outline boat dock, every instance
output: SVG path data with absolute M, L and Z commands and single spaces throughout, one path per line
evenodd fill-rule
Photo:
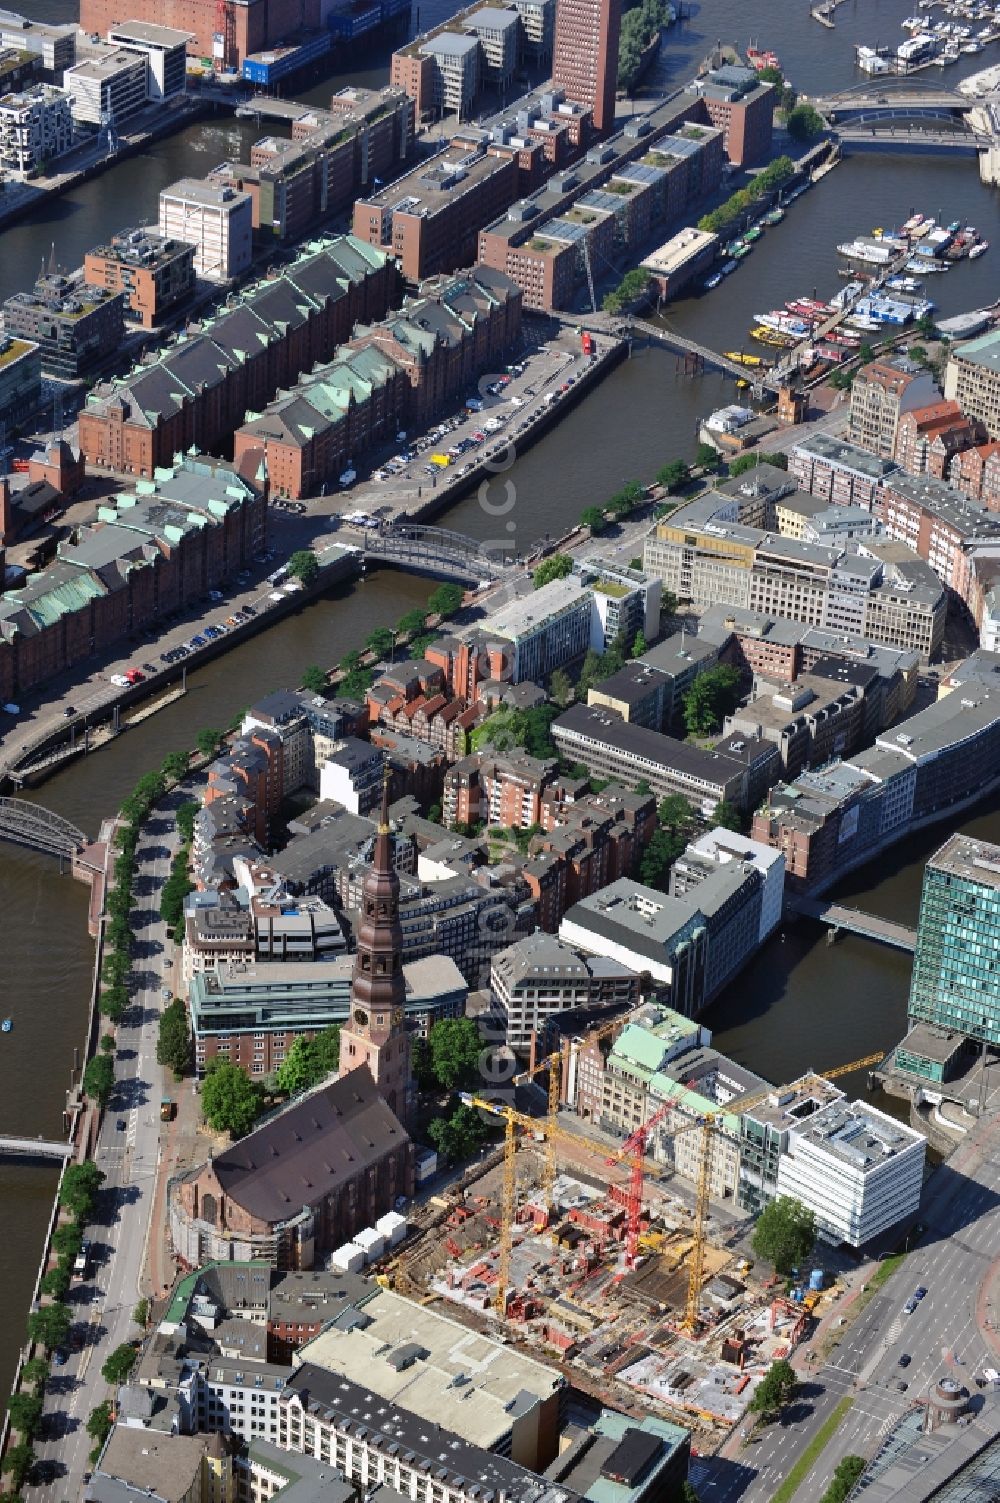
M 158 712 L 183 697 L 186 693 L 186 687 L 178 685 L 167 693 L 159 698 L 144 705 L 125 719 L 124 724 L 127 727 L 138 725 Z

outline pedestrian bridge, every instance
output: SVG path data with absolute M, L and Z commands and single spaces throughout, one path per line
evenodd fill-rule
M 74 1152 L 73 1145 L 65 1142 L 46 1140 L 39 1138 L 24 1138 L 0 1135 L 0 1159 L 9 1158 L 43 1158 L 55 1161 L 66 1161 Z
M 798 895 L 790 895 L 785 898 L 788 910 L 827 924 L 834 933 L 845 931 L 912 954 L 915 950 L 917 931 L 904 925 L 835 902 Z
M 15 843 L 61 858 L 71 858 L 88 843 L 86 835 L 68 821 L 39 804 L 11 797 L 0 797 L 0 839 Z
M 412 523 L 400 522 L 377 531 L 367 531 L 362 534 L 361 545 L 367 560 L 398 566 L 412 572 L 473 584 L 498 579 L 509 565 L 507 561 L 484 551 L 479 541 L 459 533 L 441 528 Z
M 866 82 L 841 92 L 815 98 L 809 101 L 819 113 L 833 123 L 864 115 L 880 114 L 885 117 L 910 118 L 929 115 L 954 119 L 963 117 L 983 102 L 971 97 L 931 85 L 922 85 L 910 77 L 881 80 L 877 85 Z

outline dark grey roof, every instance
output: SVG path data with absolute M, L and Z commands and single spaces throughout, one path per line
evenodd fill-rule
M 226 1194 L 250 1214 L 270 1223 L 283 1221 L 305 1204 L 312 1204 L 379 1162 L 386 1154 L 410 1141 L 406 1132 L 378 1092 L 367 1066 L 361 1066 L 330 1085 L 312 1093 L 213 1160 L 213 1167 Z
M 282 1403 L 298 1398 L 305 1406 L 331 1418 L 340 1427 L 349 1425 L 353 1433 L 363 1433 L 368 1443 L 408 1464 L 422 1467 L 426 1476 L 444 1481 L 446 1477 L 463 1478 L 467 1489 L 479 1486 L 481 1503 L 496 1503 L 501 1495 L 510 1503 L 580 1503 L 579 1494 L 555 1485 L 509 1459 L 473 1445 L 443 1427 L 371 1394 L 362 1386 L 340 1375 L 305 1362 L 291 1375 L 283 1390 Z

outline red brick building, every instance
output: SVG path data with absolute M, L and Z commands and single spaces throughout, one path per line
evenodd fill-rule
M 332 240 L 320 250 L 307 250 L 279 276 L 262 281 L 233 307 L 180 336 L 154 362 L 90 393 L 79 417 L 79 446 L 87 462 L 147 478 L 192 447 L 211 453 L 228 453 L 233 434 L 248 409 L 261 412 L 279 388 L 291 386 L 303 371 L 330 357 L 358 321 L 381 317 L 398 298 L 397 272 L 382 254 L 345 236 Z
M 992 441 L 968 448 L 953 457 L 949 470 L 950 483 L 974 502 L 983 504 L 989 511 L 1000 511 L 1000 441 Z
M 896 434 L 894 460 L 910 475 L 929 474 L 941 480 L 949 475 L 951 463 L 955 456 L 975 446 L 985 435 L 979 424 L 965 416 L 956 401 L 942 401 L 903 412 L 899 419 Z
M 733 166 L 742 167 L 764 160 L 771 150 L 776 93 L 773 85 L 761 82 L 755 70 L 739 66 L 726 65 L 699 78 L 687 87 L 703 100 L 710 122 L 723 130 L 726 155 Z
M 557 3 L 552 73 L 553 86 L 564 89 L 568 98 L 592 111 L 595 129 L 602 134 L 608 134 L 614 127 L 621 12 L 621 0 L 561 0 Z
M 477 753 L 464 758 L 448 770 L 445 779 L 443 797 L 443 817 L 447 824 L 475 824 L 481 822 L 510 829 L 527 829 L 541 822 L 543 794 L 558 777 L 558 764 L 555 758 L 543 760 L 520 753 L 505 754 Z

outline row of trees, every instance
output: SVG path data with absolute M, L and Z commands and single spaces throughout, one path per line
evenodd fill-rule
M 374 670 L 363 662 L 365 651 L 378 659 L 383 659 L 391 654 L 400 638 L 407 638 L 410 657 L 421 657 L 438 633 L 427 629 L 427 617 L 433 615 L 444 621 L 456 615 L 463 605 L 464 591 L 460 585 L 445 582 L 434 589 L 429 597 L 425 608 L 414 607 L 402 616 L 394 629 L 380 626 L 370 632 L 363 649 L 346 652 L 338 666 L 342 675 L 337 692 L 344 697 L 362 701 L 374 678 Z M 327 692 L 327 675 L 317 665 L 305 669 L 301 682 L 302 687 L 317 693 Z
M 607 293 L 604 297 L 602 303 L 603 310 L 611 315 L 617 314 L 640 300 L 649 297 L 650 274 L 641 267 L 637 267 L 626 272 L 617 287 Z
M 664 0 L 641 0 L 640 4 L 626 11 L 622 18 L 620 30 L 617 83 L 617 89 L 630 93 L 638 80 L 641 68 L 643 51 L 653 37 L 671 22 L 674 13 L 671 6 Z
M 755 205 L 780 188 L 794 175 L 795 165 L 787 155 L 777 158 L 752 179 L 746 187 L 739 190 L 717 208 L 702 217 L 698 225 L 700 229 L 716 233 L 721 233 L 736 225 Z
M 31 1358 L 22 1369 L 20 1390 L 9 1397 L 7 1407 L 12 1425 L 19 1435 L 18 1443 L 7 1448 L 2 1465 L 2 1472 L 9 1477 L 16 1494 L 24 1485 L 35 1459 L 32 1443 L 40 1424 L 44 1405 L 44 1391 L 49 1372 L 49 1355 L 68 1340 L 72 1317 L 65 1300 L 70 1286 L 73 1264 L 82 1247 L 84 1228 L 92 1216 L 96 1197 L 106 1176 L 91 1160 L 67 1167 L 58 1194 L 59 1209 L 67 1214 L 53 1233 L 51 1248 L 56 1260 L 41 1278 L 40 1291 L 51 1302 L 40 1304 L 28 1317 L 27 1330 L 30 1341 L 44 1348 L 47 1356 Z

